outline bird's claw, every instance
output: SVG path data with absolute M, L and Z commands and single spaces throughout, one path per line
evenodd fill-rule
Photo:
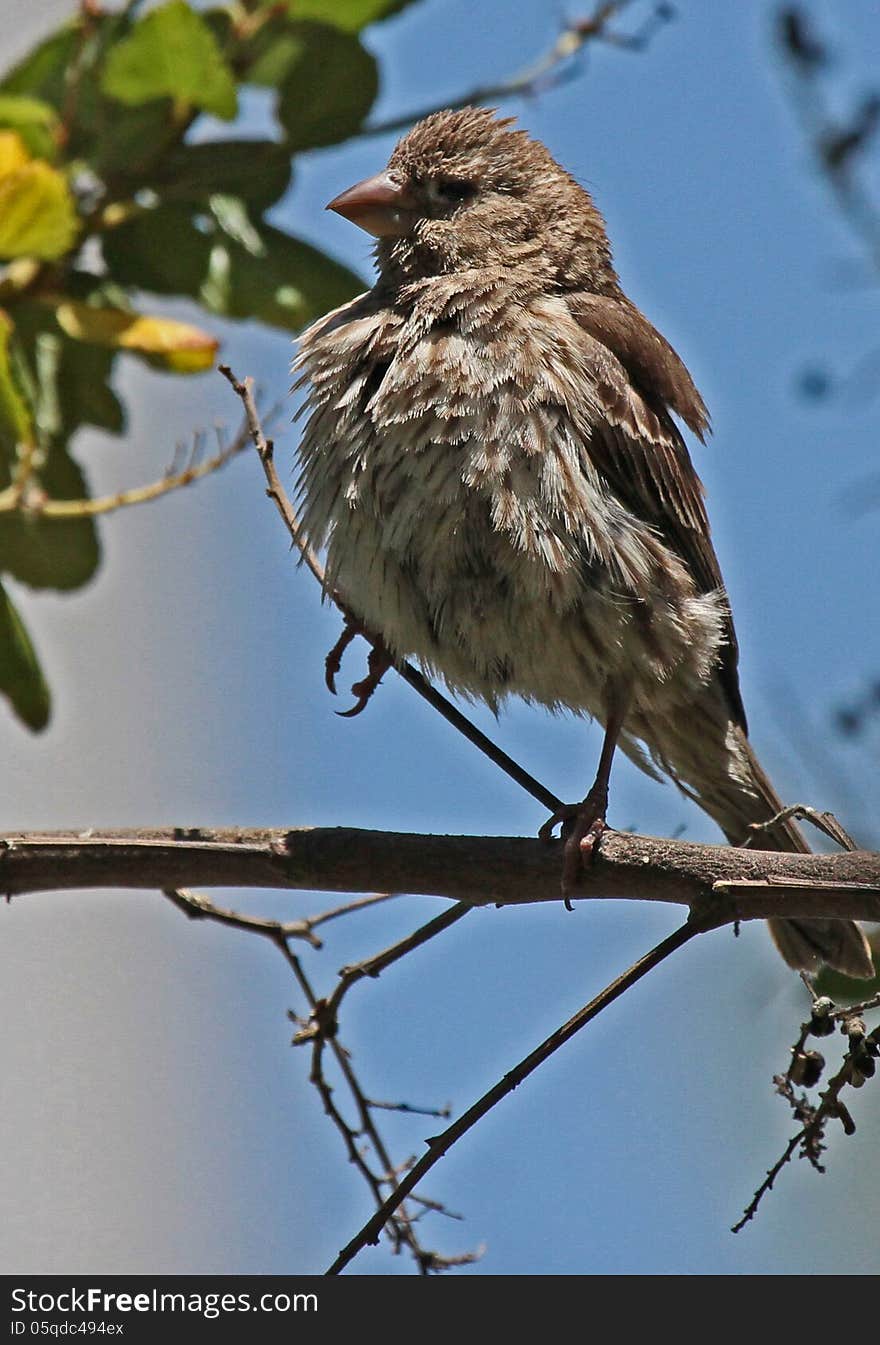
M 546 843 L 553 839 L 553 833 L 557 825 L 561 825 L 561 838 L 563 842 L 563 860 L 561 880 L 562 894 L 568 907 L 570 894 L 577 886 L 582 876 L 584 865 L 596 852 L 600 838 L 607 828 L 605 817 L 607 805 L 607 790 L 601 789 L 591 791 L 583 801 L 577 804 L 561 805 L 541 827 L 538 834 L 539 838 Z
M 392 665 L 392 658 L 382 643 L 372 646 L 368 659 L 368 673 L 365 678 L 352 685 L 351 692 L 356 698 L 356 703 L 346 712 L 336 712 L 339 717 L 354 718 L 363 711 L 381 681 L 382 676 Z
M 548 843 L 554 839 L 553 834 L 558 825 L 562 827 L 562 839 L 564 840 L 571 829 L 572 824 L 582 808 L 582 804 L 561 804 L 541 827 L 538 833 L 538 837 L 543 843 Z
M 337 713 L 340 717 L 351 718 L 361 713 L 379 684 L 383 675 L 392 665 L 392 660 L 382 641 L 369 633 L 358 619 L 344 611 L 344 626 L 340 637 L 325 658 L 325 683 L 331 694 L 337 695 L 336 678 L 341 668 L 343 657 L 349 645 L 357 635 L 363 635 L 372 645 L 368 658 L 368 673 L 365 678 L 352 685 L 351 690 L 357 702 L 347 711 Z

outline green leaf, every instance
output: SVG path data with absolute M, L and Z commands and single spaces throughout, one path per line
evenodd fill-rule
M 369 24 L 388 17 L 406 7 L 413 0 L 288 0 L 288 12 L 291 18 L 317 20 L 355 34 Z
M 116 353 L 65 338 L 62 342 L 57 391 L 62 434 L 66 440 L 83 424 L 92 425 L 114 434 L 121 434 L 125 428 L 126 420 L 124 407 L 109 384 Z
M 265 250 L 265 246 L 257 227 L 251 219 L 244 202 L 236 198 L 223 195 L 215 195 L 210 200 L 210 210 L 222 233 L 254 256 L 263 257 Z
M 210 272 L 202 291 L 202 299 L 213 311 L 228 317 L 256 320 L 294 332 L 308 322 L 364 291 L 365 285 L 354 273 L 313 247 L 270 226 L 263 225 L 257 229 L 263 249 L 258 256 L 229 239 L 217 240 L 212 251 Z
M 50 160 L 56 156 L 56 135 L 59 124 L 54 109 L 46 102 L 26 96 L 0 93 L 0 127 L 17 131 L 30 154 L 35 157 Z
M 179 204 L 167 204 L 142 213 L 104 235 L 102 242 L 103 257 L 111 279 L 122 285 L 161 294 L 198 296 L 208 270 L 212 243 L 210 237 L 195 227 L 191 209 Z
M 110 50 L 105 64 L 101 86 L 104 93 L 126 104 L 139 104 L 167 96 L 179 104 L 192 105 L 225 120 L 232 120 L 238 111 L 234 77 L 209 26 L 182 0 L 170 1 L 146 15 L 129 34 Z
M 378 90 L 378 70 L 376 62 L 355 37 L 324 25 L 304 23 L 295 25 L 299 49 L 285 74 L 280 90 L 278 113 L 291 151 L 337 143 L 346 139 L 358 130 L 376 98 Z
M 119 104 L 103 98 L 99 89 L 97 75 L 106 54 L 130 26 L 130 19 L 121 12 L 96 12 L 93 5 L 92 11 L 57 31 L 33 51 L 7 75 L 0 85 L 0 94 L 41 100 L 63 116 L 65 131 L 65 157 L 68 161 L 79 158 L 89 159 L 89 167 L 97 168 L 96 159 L 108 135 L 118 140 L 123 114 Z M 54 158 L 54 154 L 28 140 L 34 153 L 41 157 Z
M 80 425 L 92 425 L 112 433 L 120 433 L 125 427 L 125 410 L 110 385 L 116 353 L 67 338 L 58 328 L 53 310 L 38 300 L 16 304 L 16 336 L 21 344 L 27 365 L 31 371 L 31 398 L 42 441 L 59 446 L 67 443 Z M 68 292 L 86 297 L 94 297 L 96 277 L 71 271 L 68 277 Z M 97 290 L 103 298 L 106 282 Z M 22 363 L 20 358 L 14 371 L 18 372 Z
M 71 149 L 77 156 L 88 160 L 100 177 L 118 177 L 139 187 L 173 134 L 173 105 L 168 98 L 157 99 L 135 106 L 125 106 L 111 100 L 98 97 L 92 100 L 88 117 L 82 117 L 79 137 Z
M 100 556 L 95 526 L 92 518 L 50 519 L 16 513 L 0 513 L 0 568 L 31 587 L 69 591 L 81 587 L 95 574 Z M 62 446 L 51 449 L 39 473 L 40 484 L 50 498 L 65 500 L 87 499 L 89 494 L 82 472 Z
M 75 58 L 80 42 L 78 24 L 74 22 L 60 29 L 37 46 L 0 81 L 0 90 L 9 94 L 24 94 L 43 100 L 59 110 L 62 106 L 66 90 L 66 73 Z
M 201 232 L 184 206 L 168 204 L 146 212 L 108 233 L 103 240 L 104 259 L 111 278 L 122 285 L 163 294 L 194 296 L 217 315 L 242 319 L 252 319 L 292 331 L 365 290 L 364 282 L 353 272 L 311 246 L 265 224 L 248 222 L 247 245 L 229 234 Z
M 42 160 L 34 160 L 0 178 L 0 258 L 28 256 L 46 260 L 58 259 L 71 248 L 80 227 L 73 200 L 65 176 Z
M 34 647 L 19 614 L 5 590 L 0 583 L 0 692 L 7 697 L 19 718 L 32 730 L 39 731 L 46 727 L 50 716 L 50 695 L 40 667 Z
M 290 155 L 284 146 L 269 140 L 223 140 L 183 146 L 168 153 L 144 179 L 144 184 L 150 186 L 165 200 L 206 202 L 208 197 L 218 194 L 240 198 L 259 214 L 278 200 L 287 189 L 291 175 Z
M 266 23 L 247 43 L 243 78 L 246 83 L 269 88 L 278 88 L 302 55 L 303 43 L 297 31 L 297 26 L 279 18 Z

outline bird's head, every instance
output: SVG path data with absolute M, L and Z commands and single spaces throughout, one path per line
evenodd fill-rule
M 377 257 L 383 274 L 409 280 L 491 266 L 528 267 L 560 286 L 604 291 L 616 283 L 604 223 L 587 192 L 555 161 L 545 147 L 487 109 L 469 107 L 460 110 L 438 112 L 418 123 L 396 146 L 385 170 L 338 195 L 327 206 L 378 238 Z

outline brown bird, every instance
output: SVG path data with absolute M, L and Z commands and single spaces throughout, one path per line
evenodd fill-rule
M 368 630 L 381 635 L 392 662 L 412 656 L 453 691 L 496 707 L 507 695 L 597 718 L 607 729 L 596 780 L 583 802 L 564 808 L 541 829 L 546 838 L 559 821 L 566 836 L 565 889 L 604 825 L 612 758 L 617 745 L 650 774 L 665 773 L 713 818 L 733 844 L 783 808 L 748 743 L 737 669 L 738 645 L 696 473 L 673 415 L 702 439 L 709 425 L 706 407 L 681 359 L 620 289 L 602 216 L 585 190 L 535 141 L 486 109 L 467 108 L 430 115 L 398 143 L 384 172 L 345 191 L 327 206 L 376 236 L 378 275 L 373 289 L 314 324 L 303 336 L 297 365 L 309 390 L 300 454 L 304 533 L 313 546 L 326 549 L 328 584 L 340 591 Z M 788 964 L 811 972 L 824 963 L 861 978 L 874 974 L 869 946 L 857 924 L 825 920 L 771 921 L 773 937 Z M 779 821 L 762 836 L 768 849 L 809 850 L 793 822 Z

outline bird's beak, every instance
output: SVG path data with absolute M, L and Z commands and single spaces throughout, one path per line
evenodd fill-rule
M 400 237 L 408 232 L 414 220 L 415 201 L 395 177 L 387 171 L 359 182 L 333 199 L 325 208 L 335 212 L 377 237 Z

